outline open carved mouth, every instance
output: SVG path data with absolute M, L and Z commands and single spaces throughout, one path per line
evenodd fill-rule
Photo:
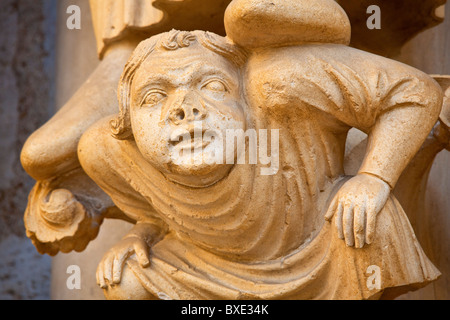
M 184 150 L 190 149 L 192 151 L 205 148 L 212 142 L 209 140 L 205 140 L 203 139 L 205 132 L 208 130 L 206 129 L 193 128 L 189 130 L 184 129 L 180 129 L 176 130 L 171 134 L 169 144 L 174 147 Z

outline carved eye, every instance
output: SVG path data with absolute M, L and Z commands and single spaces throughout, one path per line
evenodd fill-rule
M 218 93 L 222 93 L 227 92 L 227 88 L 224 83 L 218 80 L 213 80 L 204 85 L 202 89 L 205 89 L 214 92 Z
M 145 97 L 144 102 L 145 105 L 154 105 L 158 103 L 166 97 L 166 95 L 162 92 L 156 91 L 152 91 Z

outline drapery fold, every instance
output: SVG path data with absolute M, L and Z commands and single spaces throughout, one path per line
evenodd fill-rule
M 132 29 L 136 30 L 148 28 L 159 23 L 164 18 L 164 13 L 160 10 L 154 7 L 153 4 L 156 0 L 90 0 L 90 3 L 98 49 L 100 56 L 103 54 L 106 45 L 111 42 L 126 36 L 127 30 Z

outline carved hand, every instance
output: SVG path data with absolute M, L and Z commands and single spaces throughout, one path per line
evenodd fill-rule
M 125 261 L 135 253 L 140 265 L 145 268 L 150 265 L 149 254 L 149 246 L 147 242 L 139 237 L 134 235 L 125 238 L 113 247 L 106 253 L 98 266 L 96 275 L 97 277 L 97 283 L 102 289 L 107 288 L 108 284 L 112 286 L 120 283 Z
M 365 243 L 370 244 L 374 240 L 377 214 L 382 210 L 386 203 L 390 194 L 390 188 L 388 184 L 382 180 L 374 176 L 367 174 L 359 174 L 344 184 L 335 196 L 325 216 L 326 221 L 331 221 L 333 215 L 336 215 L 335 221 L 339 238 L 344 240 L 348 246 L 354 246 L 361 249 Z

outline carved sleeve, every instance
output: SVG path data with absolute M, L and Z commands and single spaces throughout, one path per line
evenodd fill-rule
M 381 115 L 397 108 L 408 107 L 420 108 L 429 110 L 428 114 L 434 118 L 431 122 L 435 122 L 439 114 L 438 109 L 442 102 L 442 94 L 438 85 L 431 78 L 417 70 L 391 60 L 383 59 L 375 68 L 372 64 L 382 57 L 373 56 L 375 60 L 365 64 L 367 69 L 352 68 L 340 62 L 335 62 L 325 65 L 324 69 L 327 74 L 331 85 L 340 93 L 332 97 L 331 111 L 337 118 L 349 126 L 358 128 L 367 133 L 374 126 Z
M 420 147 L 438 119 L 442 104 L 443 94 L 441 88 L 432 78 L 416 69 L 392 60 L 340 45 L 303 45 L 289 48 L 277 48 L 254 53 L 247 66 L 246 80 L 249 100 L 255 109 L 272 114 L 274 109 L 287 114 L 300 123 L 320 110 L 332 121 L 328 122 L 319 122 L 323 128 L 338 135 L 343 134 L 353 126 L 369 134 L 369 145 L 365 160 L 360 172 L 373 174 L 381 178 L 393 187 L 402 171 Z
M 359 172 L 371 174 L 385 181 L 393 188 L 401 173 L 419 149 L 438 119 L 442 104 L 443 94 L 438 84 L 429 76 L 415 69 L 395 61 L 376 56 L 361 53 L 362 58 L 368 57 L 359 64 L 357 57 L 349 61 L 356 62 L 351 67 L 341 62 L 335 62 L 328 64 L 325 70 L 330 80 L 331 86 L 337 87 L 339 92 L 334 99 L 335 103 L 329 105 L 331 113 L 338 119 L 351 127 L 355 127 L 369 133 L 368 143 L 365 158 Z
M 427 75 L 413 68 L 395 61 L 341 45 L 304 45 L 300 46 L 272 49 L 253 54 L 248 62 L 246 77 L 249 98 L 255 106 L 265 109 L 285 109 L 290 113 L 311 108 L 321 110 L 347 127 L 355 127 L 365 132 L 369 132 L 380 116 L 390 110 L 407 106 L 413 106 L 419 109 L 427 109 L 433 123 L 437 120 L 442 102 L 442 91 L 437 83 Z

